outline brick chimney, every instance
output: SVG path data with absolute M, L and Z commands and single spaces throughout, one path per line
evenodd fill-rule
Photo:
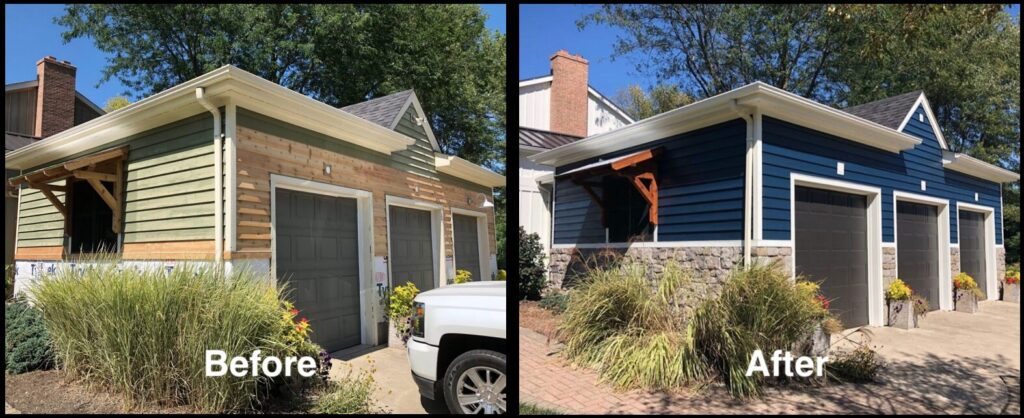
M 550 57 L 551 63 L 552 80 L 550 100 L 550 131 L 585 137 L 588 131 L 588 61 L 581 56 L 569 54 L 566 50 L 560 50 Z
M 37 62 L 37 68 L 38 86 L 36 104 L 36 113 L 34 135 L 44 138 L 70 128 L 74 126 L 75 104 L 75 82 L 76 68 L 67 61 L 59 61 L 52 56 L 47 56 Z

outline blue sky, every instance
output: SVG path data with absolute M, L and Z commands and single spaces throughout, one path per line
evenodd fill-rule
M 622 58 L 612 61 L 611 57 L 616 36 L 623 32 L 618 29 L 605 26 L 589 26 L 582 31 L 577 28 L 576 20 L 598 9 L 598 5 L 530 5 L 524 4 L 520 6 L 519 80 L 548 74 L 550 69 L 549 57 L 559 49 L 565 49 L 572 53 L 581 55 L 589 61 L 589 83 L 604 95 L 614 98 L 619 91 L 625 89 L 628 84 L 638 84 L 645 88 L 651 87 L 656 79 L 639 74 L 635 71 L 634 57 Z M 1012 15 L 1019 16 L 1019 4 L 1007 7 Z
M 53 22 L 53 18 L 63 14 L 63 5 L 7 5 L 5 7 L 5 84 L 33 80 L 36 76 L 36 62 L 44 56 L 51 55 L 61 60 L 67 60 L 77 67 L 76 82 L 78 91 L 102 107 L 108 98 L 118 95 L 125 89 L 117 79 L 111 79 L 96 88 L 97 83 L 100 79 L 107 55 L 97 50 L 90 38 L 80 38 L 64 45 L 59 34 L 64 30 Z M 506 20 L 504 4 L 481 6 L 489 16 L 486 24 L 489 29 L 505 32 Z

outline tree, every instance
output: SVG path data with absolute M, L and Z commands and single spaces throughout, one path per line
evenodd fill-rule
M 668 4 L 664 5 L 606 5 L 576 23 L 581 27 L 606 24 L 623 30 L 616 42 L 613 59 L 637 55 L 636 69 L 654 75 L 661 82 L 678 82 L 681 90 L 698 99 L 719 94 L 757 80 L 839 108 L 856 105 L 916 90 L 924 90 L 950 149 L 1019 172 L 1020 164 L 1020 23 L 1003 10 L 1003 5 L 969 4 L 748 5 Z M 1019 260 L 1019 182 L 1003 186 L 1007 261 Z
M 441 150 L 494 169 L 504 165 L 505 93 L 505 36 L 484 28 L 485 16 L 478 5 L 305 5 L 301 4 L 223 5 L 172 4 L 168 5 L 74 5 L 69 5 L 56 21 L 65 27 L 64 41 L 89 36 L 100 50 L 110 53 L 100 83 L 115 77 L 125 85 L 130 98 L 145 97 L 230 63 L 264 78 L 334 106 L 343 106 L 411 88 L 416 90 L 433 127 Z
M 127 106 L 131 104 L 127 97 L 119 95 L 109 98 L 103 108 L 105 112 L 111 112 Z
M 631 85 L 617 94 L 617 101 L 622 104 L 626 112 L 635 120 L 640 120 L 684 106 L 693 102 L 693 98 L 680 90 L 677 84 L 658 84 L 648 94 L 639 85 Z

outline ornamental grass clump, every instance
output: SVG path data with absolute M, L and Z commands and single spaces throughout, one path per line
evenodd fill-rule
M 273 387 L 265 377 L 205 377 L 205 350 L 223 350 L 229 358 L 251 355 L 255 349 L 262 350 L 263 356 L 285 356 L 319 351 L 305 338 L 308 328 L 294 322 L 291 315 L 282 314 L 283 295 L 268 276 L 237 268 L 228 273 L 210 263 L 182 263 L 171 269 L 124 265 L 111 256 L 99 256 L 69 268 L 65 267 L 39 281 L 31 290 L 31 298 L 43 313 L 46 326 L 52 336 L 58 360 L 72 379 L 81 379 L 121 394 L 129 404 L 188 405 L 207 412 L 234 412 L 251 410 L 258 407 Z
M 692 352 L 692 327 L 686 326 L 682 311 L 686 288 L 690 281 L 689 275 L 673 262 L 666 265 L 656 284 L 648 280 L 646 267 L 640 263 L 627 263 L 616 266 L 590 269 L 567 302 L 559 332 L 565 344 L 564 355 L 575 364 L 598 369 L 602 380 L 621 388 L 670 389 L 705 378 L 706 370 L 699 357 Z
M 746 375 L 752 353 L 759 348 L 766 356 L 777 350 L 787 350 L 812 332 L 815 326 L 828 317 L 826 300 L 816 298 L 817 286 L 800 280 L 794 286 L 789 275 L 780 268 L 778 263 L 767 264 L 756 262 L 749 266 L 740 267 L 731 272 L 719 298 L 707 301 L 696 312 L 692 320 L 694 349 L 706 365 L 724 379 L 732 395 L 739 397 L 760 396 L 766 378 L 761 374 Z

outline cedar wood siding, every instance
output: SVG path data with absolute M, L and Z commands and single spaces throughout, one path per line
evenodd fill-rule
M 658 242 L 677 241 L 740 240 L 743 234 L 743 196 L 746 124 L 741 118 L 730 121 L 674 136 L 639 146 L 556 168 L 556 175 L 593 162 L 660 146 L 665 148 L 657 160 L 657 172 L 659 207 Z M 567 178 L 556 177 L 554 212 L 554 244 L 604 243 L 605 233 L 601 223 L 600 209 L 581 188 Z M 595 193 L 600 194 L 600 188 L 594 188 Z
M 878 187 L 882 189 L 882 240 L 887 243 L 894 243 L 893 190 L 897 190 L 951 200 L 951 209 L 955 211 L 957 201 L 993 207 L 995 212 L 996 245 L 1002 245 L 1000 185 L 943 168 L 941 160 L 941 149 L 925 113 L 925 121 L 921 122 L 917 115 L 924 112 L 918 107 L 903 131 L 922 139 L 922 143 L 909 150 L 896 154 L 876 149 L 769 117 L 764 118 L 763 135 L 763 238 L 769 240 L 790 240 L 790 173 L 794 172 Z M 951 211 L 950 243 L 957 243 L 957 216 Z M 845 175 L 836 175 L 837 161 L 845 164 Z M 920 180 L 926 180 L 926 190 L 921 191 Z M 974 201 L 974 192 L 979 193 L 979 201 Z

